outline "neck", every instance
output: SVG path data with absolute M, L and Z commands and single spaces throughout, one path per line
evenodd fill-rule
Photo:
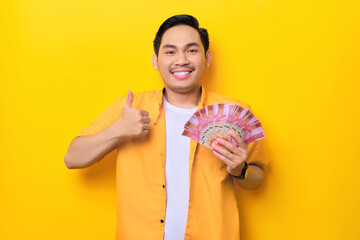
M 201 88 L 199 85 L 199 87 L 185 93 L 181 93 L 175 92 L 170 89 L 166 87 L 165 86 L 165 90 L 164 95 L 166 99 L 171 105 L 181 108 L 188 109 L 197 107 L 201 101 Z

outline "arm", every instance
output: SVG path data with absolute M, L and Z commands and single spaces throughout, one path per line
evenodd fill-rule
M 224 162 L 227 166 L 227 171 L 233 176 L 240 176 L 243 168 L 248 157 L 248 150 L 246 145 L 240 137 L 240 136 L 232 131 L 229 132 L 229 133 L 239 145 L 238 147 L 234 146 L 233 144 L 222 139 L 217 139 L 212 145 L 214 155 Z M 249 173 L 247 177 L 243 180 L 233 177 L 235 183 L 242 187 L 246 189 L 257 189 L 261 184 L 264 178 L 264 172 L 263 167 L 253 164 L 249 164 Z
M 119 143 L 133 137 L 139 137 L 148 134 L 150 127 L 150 122 L 149 113 L 146 111 L 132 108 L 133 94 L 129 91 L 128 99 L 122 111 L 120 118 L 108 127 L 104 129 L 96 134 L 88 136 L 81 136 L 74 139 L 70 144 L 67 153 L 64 158 L 66 166 L 70 169 L 75 168 L 82 168 L 87 167 L 102 159 L 107 154 L 118 147 Z
M 104 156 L 113 150 L 117 148 L 118 143 L 123 139 L 123 136 L 119 122 L 116 122 L 107 128 L 100 132 L 94 135 L 88 136 L 83 136 L 77 137 L 73 139 L 69 146 L 68 151 L 64 158 L 66 166 L 70 169 L 77 168 L 82 168 L 90 166 L 96 162 L 100 161 Z
M 252 164 L 249 164 L 249 170 L 248 168 L 249 173 L 247 177 L 243 180 L 237 179 L 238 178 L 233 178 L 235 183 L 239 184 L 239 186 L 245 189 L 254 190 L 260 187 L 263 181 L 264 177 L 264 170 L 260 167 L 256 165 Z

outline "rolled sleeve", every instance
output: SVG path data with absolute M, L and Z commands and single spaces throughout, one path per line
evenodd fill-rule
M 249 151 L 248 152 L 247 164 L 253 164 L 262 167 L 263 169 L 269 164 L 270 160 L 270 158 L 265 148 L 264 143 L 264 139 L 262 139 L 255 142 L 253 142 L 247 145 Z
M 109 126 L 119 119 L 121 115 L 123 107 L 126 101 L 127 97 L 128 96 L 121 96 L 116 100 L 103 112 L 94 120 L 87 126 L 80 131 L 76 136 L 76 137 L 88 135 L 92 135 L 96 134 Z

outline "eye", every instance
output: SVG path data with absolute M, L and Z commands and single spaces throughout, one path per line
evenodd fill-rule
M 192 53 L 196 53 L 197 51 L 197 49 L 189 49 L 189 52 Z
M 169 54 L 174 54 L 176 52 L 172 51 L 167 51 L 164 53 Z

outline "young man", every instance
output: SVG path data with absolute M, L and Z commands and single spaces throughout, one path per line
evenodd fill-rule
M 231 134 L 240 147 L 224 141 L 213 144 L 211 150 L 181 135 L 184 125 L 196 110 L 215 103 L 226 102 L 239 105 L 249 110 L 250 106 L 240 101 L 217 94 L 205 91 L 201 84 L 203 69 L 210 66 L 211 58 L 207 29 L 199 28 L 197 20 L 190 15 L 177 15 L 168 19 L 160 26 L 154 41 L 154 53 L 152 61 L 154 68 L 159 71 L 164 82 L 164 89 L 133 94 L 130 90 L 127 96 L 122 96 L 117 100 L 87 127 L 83 129 L 71 143 L 65 158 L 67 168 L 80 168 L 89 166 L 103 158 L 108 153 L 117 148 L 117 165 L 116 169 L 118 200 L 118 208 L 117 239 L 145 240 L 160 239 L 174 240 L 181 239 L 210 240 L 239 239 L 239 214 L 237 204 L 239 187 L 254 189 L 260 185 L 264 176 L 264 167 L 268 162 L 262 146 L 262 140 L 246 145 L 236 133 Z M 246 178 L 240 177 L 245 167 L 245 160 L 249 166 Z

